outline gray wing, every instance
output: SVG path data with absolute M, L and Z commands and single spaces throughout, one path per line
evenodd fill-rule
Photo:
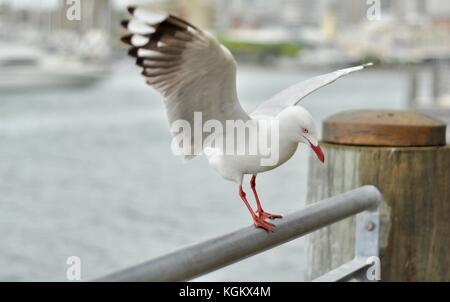
M 250 119 L 239 103 L 236 90 L 236 63 L 231 53 L 210 34 L 201 30 L 181 19 L 171 15 L 161 15 L 130 6 L 129 11 L 132 16 L 131 20 L 123 21 L 122 25 L 131 33 L 122 37 L 122 41 L 131 46 L 129 54 L 137 59 L 137 64 L 143 68 L 142 74 L 145 78 L 147 83 L 161 93 L 164 98 L 166 112 L 173 136 L 177 136 L 177 129 L 172 129 L 172 124 L 176 121 L 183 120 L 188 122 L 194 130 L 194 112 L 202 112 L 203 123 L 211 119 L 219 120 L 223 123 L 227 120 L 246 120 Z M 192 136 L 191 146 L 189 154 L 183 153 L 188 160 L 202 152 L 202 147 Z
M 361 70 L 368 66 L 372 66 L 372 63 L 339 70 L 326 74 L 315 77 L 293 85 L 277 94 L 257 107 L 250 115 L 255 116 L 263 115 L 266 116 L 275 116 L 280 112 L 287 107 L 296 105 L 305 97 L 315 91 L 335 81 L 341 77 L 349 74 L 353 72 Z

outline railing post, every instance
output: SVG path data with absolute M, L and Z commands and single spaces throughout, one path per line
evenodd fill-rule
M 450 281 L 450 255 L 447 250 L 450 245 L 450 146 L 445 144 L 445 124 L 432 118 L 413 112 L 383 111 L 355 111 L 338 114 L 325 120 L 323 126 L 323 147 L 326 159 L 325 165 L 321 165 L 312 156 L 310 160 L 308 202 L 313 202 L 365 184 L 374 184 L 382 193 L 384 202 L 381 208 L 380 243 L 381 281 Z M 351 260 L 355 255 L 354 249 L 355 239 L 355 218 L 352 217 L 316 232 L 307 238 L 307 263 L 309 264 L 308 279 L 314 279 Z
M 379 261 L 379 242 L 380 220 L 379 214 L 381 203 L 376 209 L 370 209 L 356 215 L 356 222 L 355 243 L 354 258 L 350 261 L 315 279 L 314 282 L 329 282 L 352 281 L 366 282 L 369 281 L 380 281 L 381 275 L 381 269 Z

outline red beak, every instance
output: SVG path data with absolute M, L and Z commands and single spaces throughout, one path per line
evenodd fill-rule
M 315 153 L 318 159 L 323 163 L 324 163 L 325 159 L 324 153 L 323 152 L 319 145 L 319 144 L 316 146 L 314 146 L 310 141 L 310 145 L 312 149 Z

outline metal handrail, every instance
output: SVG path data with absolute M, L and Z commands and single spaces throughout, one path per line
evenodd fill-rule
M 317 202 L 274 222 L 276 226 L 274 232 L 268 233 L 263 230 L 250 226 L 226 235 L 211 239 L 179 250 L 140 264 L 94 280 L 92 281 L 106 282 L 133 281 L 137 282 L 158 281 L 186 281 L 213 271 L 305 235 L 325 226 L 367 210 L 376 209 L 381 202 L 381 193 L 373 186 L 364 186 L 354 190 Z

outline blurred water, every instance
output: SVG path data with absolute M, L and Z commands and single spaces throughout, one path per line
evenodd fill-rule
M 169 135 L 162 104 L 158 95 L 145 85 L 131 62 L 127 61 L 117 66 L 113 75 L 99 86 L 86 90 L 67 90 L 0 95 L 0 268 L 0 281 L 33 281 L 66 280 L 66 259 L 73 254 L 81 258 L 83 279 L 101 275 L 148 259 L 187 245 L 235 230 L 251 223 L 250 216 L 238 197 L 236 185 L 225 181 L 208 166 L 205 158 L 198 158 L 186 164 L 171 154 Z M 344 110 L 358 108 L 403 108 L 406 89 L 406 78 L 401 72 L 381 71 L 375 69 L 351 75 L 323 89 L 307 98 L 303 104 L 319 121 L 329 115 Z M 198 280 L 269 281 L 291 281 L 302 280 L 305 267 L 303 240 L 301 239 L 203 277 Z M 276 170 L 258 177 L 258 186 L 265 209 L 272 212 L 288 213 L 301 208 L 304 203 L 307 181 L 306 176 L 308 149 L 302 146 L 288 163 Z M 258 103 L 291 84 L 318 73 L 292 70 L 278 70 L 250 67 L 240 67 L 238 73 L 238 92 L 246 110 L 254 108 Z

